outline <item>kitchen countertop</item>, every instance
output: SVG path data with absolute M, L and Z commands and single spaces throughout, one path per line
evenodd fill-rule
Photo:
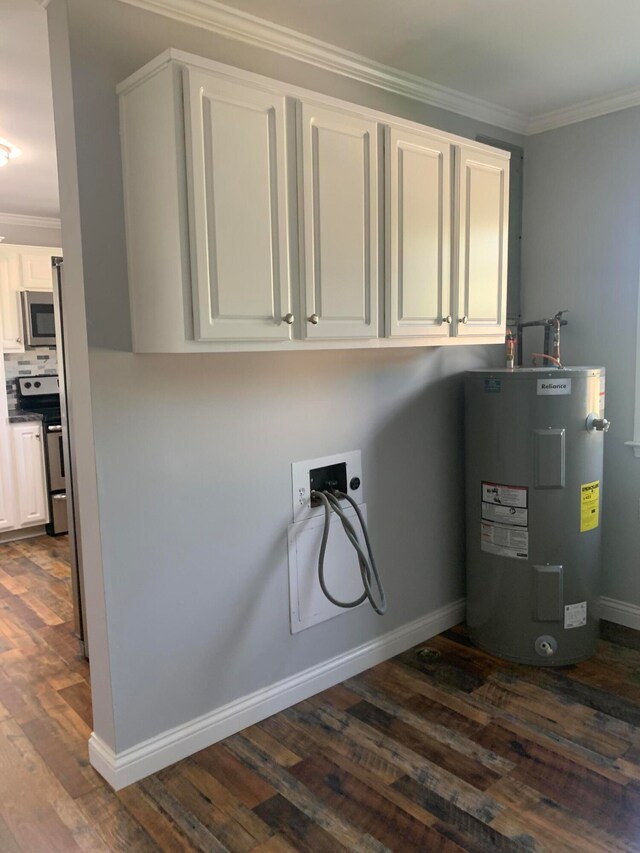
M 42 415 L 34 412 L 24 412 L 19 410 L 9 411 L 8 419 L 10 424 L 38 421 L 42 421 Z

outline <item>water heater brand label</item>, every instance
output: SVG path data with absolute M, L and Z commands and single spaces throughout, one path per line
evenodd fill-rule
M 501 393 L 501 380 L 491 378 L 489 379 L 485 379 L 484 384 L 484 389 L 485 393 Z
M 580 499 L 581 503 L 580 522 L 580 532 L 585 532 L 597 528 L 599 524 L 599 496 L 600 484 L 598 480 L 593 482 L 581 485 Z
M 557 379 L 552 379 L 547 378 L 537 380 L 537 395 L 544 395 L 548 396 L 553 395 L 571 395 L 571 386 L 572 380 L 563 378 Z
M 587 601 L 564 606 L 564 628 L 568 629 L 580 627 L 586 625 L 587 621 Z

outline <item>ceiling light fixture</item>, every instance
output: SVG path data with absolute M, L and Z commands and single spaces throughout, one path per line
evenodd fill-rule
M 5 139 L 0 138 L 0 167 L 5 166 L 10 160 L 15 158 L 21 154 L 20 150 Z

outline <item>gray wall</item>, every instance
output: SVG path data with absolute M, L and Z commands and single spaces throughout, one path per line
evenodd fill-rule
M 1 241 L 5 244 L 26 245 L 52 247 L 57 248 L 61 247 L 61 233 L 59 228 L 46 228 L 11 224 L 11 225 L 0 223 L 0 234 L 4 239 Z
M 634 385 L 637 368 L 636 331 L 640 265 L 640 171 L 638 167 L 638 141 L 640 137 L 640 109 L 634 108 L 528 138 L 525 147 L 525 189 L 523 265 L 523 315 L 526 320 L 551 315 L 560 309 L 569 308 L 569 326 L 563 331 L 562 360 L 571 365 L 605 365 L 607 372 L 606 412 L 613 425 L 606 437 L 603 518 L 603 595 L 640 606 L 640 522 L 638 512 L 640 493 L 640 463 L 623 443 L 633 438 Z M 531 330 L 527 351 L 542 340 Z
M 338 77 L 111 0 L 68 0 L 82 247 L 87 314 L 110 676 L 112 680 L 114 733 L 98 731 L 118 751 L 358 645 L 458 598 L 463 592 L 462 442 L 461 371 L 500 359 L 501 348 L 472 347 L 330 352 L 135 356 L 131 353 L 118 128 L 117 83 L 170 45 L 468 136 L 482 134 L 522 143 L 516 135 Z M 286 533 L 291 514 L 290 464 L 295 460 L 361 448 L 371 532 L 386 586 L 390 610 L 383 620 L 364 608 L 292 637 L 289 633 Z M 162 203 L 150 187 L 149 207 Z

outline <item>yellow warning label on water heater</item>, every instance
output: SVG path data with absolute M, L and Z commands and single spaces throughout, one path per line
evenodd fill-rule
M 598 527 L 599 523 L 599 498 L 600 484 L 598 480 L 594 482 L 581 485 L 581 504 L 580 527 L 580 532 L 585 532 Z

